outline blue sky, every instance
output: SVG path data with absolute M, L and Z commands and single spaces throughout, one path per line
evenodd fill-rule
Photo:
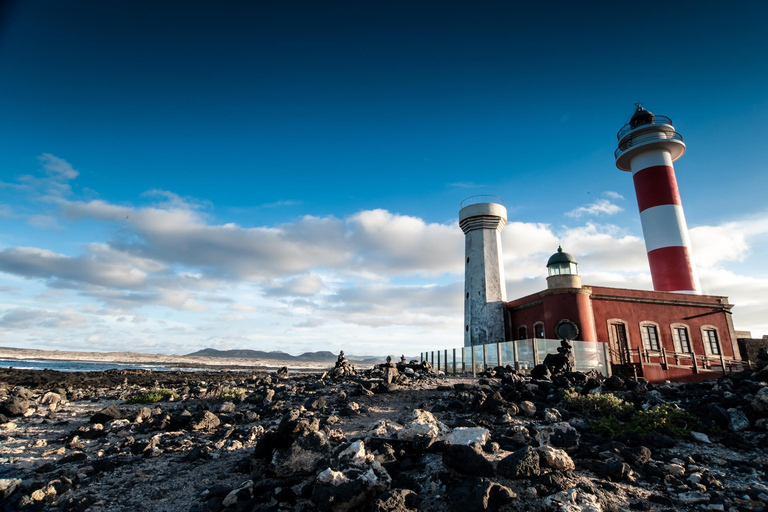
M 676 170 L 704 292 L 732 298 L 736 328 L 767 334 L 768 272 L 760 256 L 768 250 L 768 214 L 764 199 L 768 107 L 764 2 L 661 4 L 632 8 L 613 3 L 551 3 L 538 7 L 512 2 L 224 2 L 8 2 L 0 19 L 0 346 L 182 353 L 205 347 L 299 351 L 343 349 L 351 353 L 417 352 L 462 344 L 463 237 L 455 221 L 462 198 L 488 192 L 504 198 L 511 222 L 503 234 L 509 298 L 545 288 L 544 263 L 560 242 L 577 257 L 586 284 L 647 288 L 651 286 L 631 177 L 614 167 L 615 132 L 630 118 L 635 101 L 672 119 L 689 147 Z

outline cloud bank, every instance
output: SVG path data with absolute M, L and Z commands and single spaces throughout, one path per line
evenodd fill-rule
M 70 253 L 45 246 L 0 246 L 0 308 L 1 342 L 7 345 L 112 350 L 138 349 L 157 352 L 189 352 L 202 347 L 279 349 L 291 352 L 340 348 L 368 353 L 409 352 L 462 345 L 464 237 L 456 222 L 438 223 L 381 209 L 363 210 L 342 218 L 306 215 L 280 224 L 247 226 L 215 220 L 215 206 L 203 199 L 181 197 L 170 191 L 149 190 L 142 198 L 153 202 L 143 205 L 115 204 L 102 199 L 73 198 L 70 184 L 79 174 L 66 160 L 48 154 L 41 156 L 41 176 L 22 176 L 2 189 L 28 193 L 30 209 L 54 207 L 42 224 L 76 233 L 84 223 L 98 223 L 102 239 L 87 241 Z M 650 289 L 650 278 L 643 239 L 617 225 L 594 221 L 622 210 L 611 201 L 624 200 L 618 193 L 606 192 L 606 198 L 565 213 L 563 225 L 511 221 L 501 233 L 509 299 L 545 289 L 545 262 L 560 244 L 577 258 L 585 284 Z M 728 295 L 737 305 L 734 316 L 737 329 L 745 326 L 759 334 L 768 331 L 761 305 L 768 294 L 768 277 L 745 275 L 728 266 L 748 261 L 755 245 L 768 240 L 768 215 L 757 215 L 712 226 L 695 226 L 690 232 L 704 293 Z M 13 214 L 3 208 L 6 219 Z

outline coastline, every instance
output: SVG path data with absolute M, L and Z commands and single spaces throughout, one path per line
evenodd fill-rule
M 267 359 L 228 358 L 193 356 L 152 354 L 128 352 L 92 352 L 27 349 L 0 347 L 0 359 L 14 360 L 67 361 L 125 364 L 141 365 L 141 364 L 183 368 L 204 368 L 214 370 L 249 370 L 253 369 L 264 370 L 271 370 L 286 366 L 290 369 L 314 371 L 331 368 L 333 363 L 271 360 Z

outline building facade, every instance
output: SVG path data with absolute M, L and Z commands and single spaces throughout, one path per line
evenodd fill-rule
M 609 345 L 613 372 L 644 378 L 652 382 L 677 381 L 697 381 L 715 378 L 739 365 L 740 356 L 731 316 L 732 305 L 726 297 L 706 295 L 638 290 L 582 285 L 575 259 L 560 249 L 548 261 L 548 289 L 508 302 L 506 319 L 507 339 L 556 338 L 557 325 L 567 322 L 575 326 L 577 334 L 574 340 L 603 342 Z

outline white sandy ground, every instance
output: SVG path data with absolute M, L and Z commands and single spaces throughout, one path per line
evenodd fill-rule
M 0 347 L 0 359 L 21 360 L 77 361 L 84 362 L 161 365 L 172 366 L 178 365 L 203 368 L 207 367 L 216 368 L 225 367 L 229 368 L 270 369 L 286 366 L 290 369 L 297 370 L 319 370 L 329 368 L 333 364 L 319 362 L 285 361 L 268 359 L 228 358 L 176 355 L 147 354 L 128 352 L 87 352 L 6 348 Z

